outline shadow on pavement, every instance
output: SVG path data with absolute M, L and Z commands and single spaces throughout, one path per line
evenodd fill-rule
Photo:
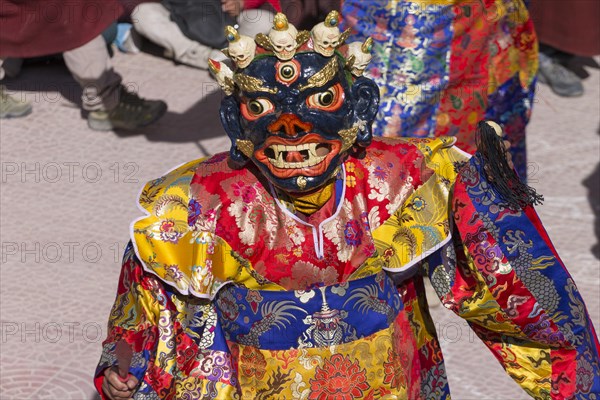
M 156 142 L 172 142 L 176 143 L 195 142 L 201 140 L 224 136 L 227 136 L 221 125 L 219 117 L 219 109 L 222 96 L 221 91 L 216 91 L 206 96 L 196 103 L 186 111 L 180 114 L 169 111 L 156 123 L 139 130 L 129 131 L 114 131 L 119 137 L 126 137 L 134 135 L 145 135 L 149 141 Z
M 33 103 L 35 109 L 35 103 L 45 102 L 54 103 L 65 100 L 71 103 L 72 108 L 81 108 L 81 87 L 72 77 L 61 58 L 57 57 L 47 57 L 47 58 L 35 60 L 26 60 L 17 77 L 4 79 L 1 83 L 6 86 L 11 95 Z
M 596 166 L 592 174 L 583 181 L 583 186 L 587 188 L 588 192 L 588 198 L 592 211 L 594 214 L 594 230 L 596 237 L 596 242 L 591 249 L 596 258 L 600 260 L 600 161 Z M 600 136 L 600 127 L 598 133 Z
M 119 137 L 127 137 L 141 135 L 145 135 L 150 142 L 170 142 L 177 143 L 194 142 L 217 137 L 226 136 L 219 119 L 218 113 L 223 93 L 218 90 L 204 97 L 183 113 L 178 113 L 167 110 L 166 114 L 156 123 L 142 129 L 130 131 L 117 130 L 113 132 Z M 35 113 L 35 103 L 46 102 L 54 103 L 61 102 L 67 107 L 81 108 L 81 88 L 71 75 L 61 58 L 51 58 L 33 63 L 28 62 L 16 78 L 10 78 L 2 81 L 11 95 L 33 103 Z
M 566 66 L 578 76 L 579 78 L 584 79 L 588 78 L 590 74 L 586 70 L 586 68 L 600 69 L 600 65 L 591 57 L 583 57 L 577 56 L 568 62 Z

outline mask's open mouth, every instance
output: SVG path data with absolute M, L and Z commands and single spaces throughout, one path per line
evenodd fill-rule
M 311 143 L 297 146 L 276 145 L 272 145 L 263 151 L 271 164 L 278 168 L 290 169 L 310 167 L 318 164 L 325 159 L 327 155 L 331 152 L 331 145 L 326 143 Z
M 324 141 L 323 138 L 315 134 L 308 134 L 300 139 L 292 141 L 278 137 L 272 137 L 268 138 L 263 147 L 255 152 L 255 156 L 257 160 L 267 166 L 273 175 L 282 178 L 287 178 L 300 175 L 307 176 L 317 176 L 325 173 L 331 161 L 339 152 L 341 148 L 341 141 Z

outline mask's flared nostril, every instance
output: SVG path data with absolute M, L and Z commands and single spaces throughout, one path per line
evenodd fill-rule
M 273 134 L 284 134 L 293 137 L 297 136 L 301 133 L 305 132 L 309 132 L 312 128 L 312 124 L 301 121 L 297 115 L 289 113 L 286 113 L 281 115 L 278 119 L 269 125 L 268 128 L 269 132 Z

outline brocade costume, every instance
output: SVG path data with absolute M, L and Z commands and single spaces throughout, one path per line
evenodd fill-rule
M 375 140 L 362 158 L 348 157 L 338 175 L 334 195 L 314 219 L 299 218 L 254 168 L 231 169 L 226 154 L 188 163 L 147 184 L 140 195 L 140 205 L 147 215 L 132 224 L 132 243 L 125 256 L 117 297 L 110 318 L 110 328 L 95 382 L 100 392 L 103 370 L 115 364 L 115 342 L 124 338 L 135 350 L 131 371 L 141 382 L 134 399 L 269 399 L 378 399 L 390 394 L 400 399 L 450 399 L 441 349 L 425 301 L 421 271 L 428 274 L 444 306 L 466 319 L 475 332 L 526 392 L 538 399 L 589 399 L 600 392 L 599 344 L 583 302 L 531 206 L 521 211 L 508 210 L 486 180 L 478 154 L 471 158 L 453 146 L 454 138 L 414 140 L 384 139 Z
M 527 0 L 491 0 L 471 1 L 449 0 L 343 0 L 341 11 L 356 40 L 373 39 L 373 59 L 366 73 L 381 87 L 381 107 L 374 125 L 374 134 L 379 136 L 434 137 L 450 135 L 457 137 L 457 146 L 472 154 L 476 149 L 474 133 L 476 124 L 483 119 L 493 120 L 502 124 L 510 145 L 516 170 L 523 179 L 527 177 L 527 168 L 525 135 L 533 104 L 538 63 L 538 48 L 534 27 L 527 8 Z

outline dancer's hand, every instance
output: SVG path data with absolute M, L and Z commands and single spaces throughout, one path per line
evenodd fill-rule
M 123 381 L 119 375 L 117 367 L 110 368 L 107 368 L 104 372 L 104 381 L 101 388 L 108 398 L 112 400 L 124 400 L 131 399 L 135 389 L 138 384 L 138 380 L 133 375 L 129 374 L 127 380 Z
M 223 13 L 224 12 L 229 14 L 232 16 L 237 17 L 241 12 L 244 8 L 244 0 L 221 0 Z

